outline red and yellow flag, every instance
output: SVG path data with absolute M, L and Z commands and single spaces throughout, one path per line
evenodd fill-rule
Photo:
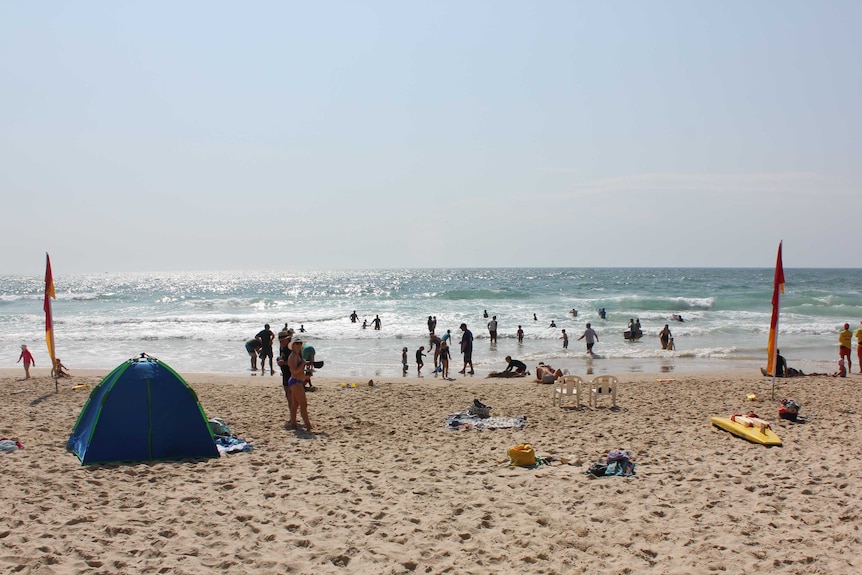
M 46 315 L 46 341 L 48 350 L 51 360 L 52 370 L 56 364 L 54 344 L 53 321 L 51 299 L 55 299 L 55 289 L 51 267 L 50 256 L 46 253 L 47 262 L 45 276 L 45 292 L 43 309 Z
M 779 243 L 774 280 L 774 287 L 772 301 L 773 308 L 769 334 L 768 347 L 768 356 L 766 372 L 769 374 L 774 374 L 775 363 L 777 358 L 777 337 L 779 313 L 780 301 L 780 294 L 784 294 L 785 280 L 782 259 L 782 247 L 783 241 Z

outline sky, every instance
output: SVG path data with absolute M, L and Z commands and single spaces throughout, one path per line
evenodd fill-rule
M 446 267 L 771 267 L 781 239 L 786 267 L 862 267 L 862 34 L 862 2 L 773 0 L 747 1 L 480 1 L 158 2 L 0 2 L 0 274 L 42 274 L 47 251 L 56 273 L 150 271 L 335 269 Z

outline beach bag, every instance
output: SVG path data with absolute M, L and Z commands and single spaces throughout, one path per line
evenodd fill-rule
M 474 399 L 474 402 L 468 408 L 468 413 L 474 416 L 485 419 L 490 417 L 490 413 L 491 407 L 484 404 L 478 399 Z
M 781 402 L 778 412 L 779 418 L 791 421 L 797 421 L 799 412 L 801 408 L 801 405 L 792 400 L 784 399 Z
M 511 465 L 516 466 L 535 466 L 537 462 L 536 454 L 531 445 L 525 444 L 520 444 L 513 447 L 509 448 L 508 453 Z
M 609 465 L 613 463 L 619 462 L 628 463 L 630 457 L 630 453 L 625 450 L 612 450 L 607 454 L 606 459 L 606 463 Z
M 213 418 L 208 420 L 209 427 L 214 436 L 218 436 L 222 437 L 231 436 L 231 432 L 228 426 L 225 421 L 221 418 Z

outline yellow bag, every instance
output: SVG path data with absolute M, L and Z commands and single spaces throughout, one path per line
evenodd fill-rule
M 525 444 L 520 444 L 512 447 L 508 450 L 508 455 L 510 459 L 510 464 L 516 466 L 534 466 L 538 462 L 534 451 L 531 445 Z

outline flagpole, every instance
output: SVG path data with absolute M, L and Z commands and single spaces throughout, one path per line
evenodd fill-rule
M 777 372 L 778 346 L 777 347 L 779 318 L 780 312 L 780 296 L 784 291 L 785 278 L 783 268 L 782 253 L 783 241 L 779 242 L 775 271 L 772 304 L 773 309 L 770 325 L 768 345 L 767 372 L 771 370 L 772 382 L 772 399 L 775 400 L 775 391 Z
M 773 367 L 772 374 L 772 400 L 775 400 L 775 392 L 777 369 L 777 365 L 778 349 L 777 345 L 778 339 L 778 329 L 779 319 L 777 310 L 780 308 L 780 293 L 776 293 L 777 297 L 775 328 L 774 345 L 772 363 Z
M 51 299 L 55 298 L 55 292 L 50 260 L 50 255 L 46 252 L 45 292 L 43 309 L 45 313 L 46 342 L 51 362 L 52 369 L 51 371 L 55 386 L 55 393 L 59 393 L 58 380 L 56 366 L 53 326 L 53 319 Z

